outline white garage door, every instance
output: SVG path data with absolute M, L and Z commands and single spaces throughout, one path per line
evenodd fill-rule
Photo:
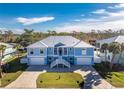
M 91 65 L 92 63 L 91 64 L 92 58 L 77 58 L 77 65 Z
M 45 63 L 44 58 L 31 58 L 30 61 L 30 65 L 44 65 Z

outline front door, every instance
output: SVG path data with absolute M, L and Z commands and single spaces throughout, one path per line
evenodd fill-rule
M 59 54 L 61 57 L 62 53 L 62 48 L 59 48 Z

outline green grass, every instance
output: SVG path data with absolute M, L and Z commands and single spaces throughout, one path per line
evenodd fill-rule
M 7 85 L 17 79 L 26 68 L 28 67 L 27 64 L 22 64 L 19 62 L 20 58 L 17 58 L 15 57 L 9 60 L 11 61 L 6 63 L 8 63 L 10 67 L 7 71 L 7 73 L 5 73 L 5 75 L 0 79 L 1 83 L 0 81 L 1 84 L 0 87 L 3 87 Z
M 106 78 L 106 80 L 114 86 L 117 87 L 124 87 L 124 72 L 111 72 L 111 75 L 107 75 Z
M 79 88 L 83 87 L 83 79 L 81 75 L 76 73 L 68 73 L 70 72 L 63 73 L 51 72 L 47 72 L 49 73 L 44 73 L 39 75 L 39 78 L 38 76 L 36 83 L 37 81 L 37 87 L 40 88 Z
M 124 87 L 124 72 L 121 72 L 118 70 L 119 71 L 115 70 L 117 71 L 113 70 L 110 72 L 109 68 L 108 64 L 109 66 L 108 62 L 107 64 L 103 63 L 97 63 L 99 64 L 95 64 L 94 67 L 105 80 L 111 84 L 116 87 L 120 87 L 118 88 Z M 114 66 L 113 68 L 115 68 Z M 117 68 L 117 67 L 116 66 L 116 68 Z

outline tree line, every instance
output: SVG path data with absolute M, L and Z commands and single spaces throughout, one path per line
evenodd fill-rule
M 35 30 L 31 29 L 24 29 L 24 33 L 20 34 L 14 34 L 12 30 L 10 30 L 0 31 L 0 42 L 11 43 L 18 43 L 25 47 L 29 45 L 30 44 L 43 39 L 49 36 L 56 36 L 69 35 L 81 40 L 86 41 L 84 42 L 89 42 L 89 40 L 95 40 L 107 38 L 118 35 L 124 35 L 124 29 L 118 30 L 119 31 L 114 31 L 110 29 L 106 30 L 96 30 L 92 29 L 91 31 L 86 33 L 86 32 L 71 31 L 70 33 L 68 32 L 59 32 L 59 33 L 56 31 L 49 30 L 46 32 L 36 32 Z M 5 33 L 2 33 L 3 32 Z

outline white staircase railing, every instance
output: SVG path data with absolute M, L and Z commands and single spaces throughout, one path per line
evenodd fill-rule
M 62 64 L 70 68 L 70 63 L 63 59 L 62 59 L 61 55 L 60 57 L 51 63 L 50 67 L 52 68 L 57 65 L 60 64 Z

